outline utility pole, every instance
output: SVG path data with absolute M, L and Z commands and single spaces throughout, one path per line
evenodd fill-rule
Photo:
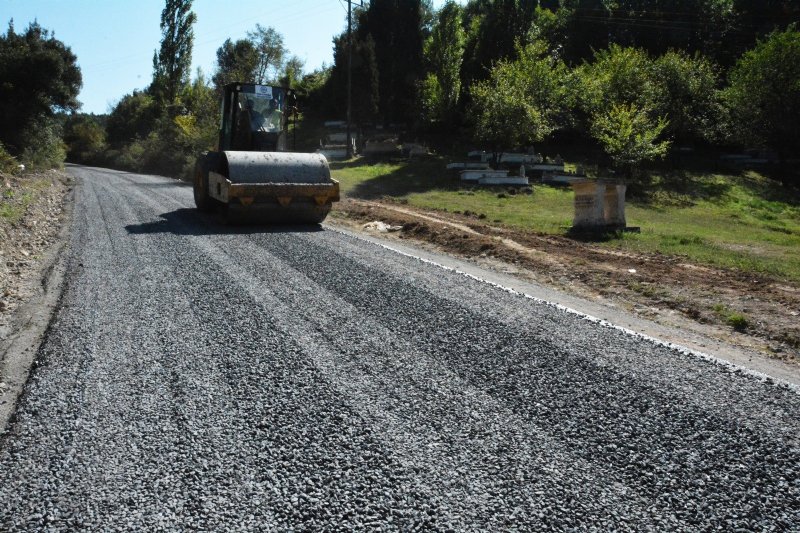
M 352 39 L 352 4 L 353 0 L 347 0 L 348 4 L 348 35 L 347 39 L 348 43 L 347 95 L 346 137 L 347 153 L 348 159 L 353 157 L 353 145 L 351 135 L 351 109 L 352 103 L 351 99 L 352 79 L 352 50 L 353 46 Z M 363 2 L 359 4 L 363 6 Z

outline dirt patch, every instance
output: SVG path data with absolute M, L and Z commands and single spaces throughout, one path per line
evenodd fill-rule
M 345 199 L 337 205 L 332 217 L 339 222 L 361 230 L 366 222 L 380 221 L 393 226 L 402 226 L 402 230 L 383 234 L 387 239 L 409 239 L 444 252 L 584 298 L 610 303 L 633 314 L 657 323 L 690 331 L 737 346 L 760 352 L 772 358 L 800 366 L 800 287 L 792 283 L 763 276 L 689 263 L 681 257 L 610 250 L 597 245 L 561 236 L 539 234 L 491 224 L 478 213 L 452 213 L 423 211 L 390 201 L 368 201 Z
M 71 185 L 70 178 L 62 171 L 48 171 L 41 173 L 27 173 L 21 176 L 0 175 L 0 244 L 0 341 L 10 333 L 12 313 L 34 294 L 41 279 L 42 257 L 58 238 L 58 232 L 63 224 L 64 202 Z

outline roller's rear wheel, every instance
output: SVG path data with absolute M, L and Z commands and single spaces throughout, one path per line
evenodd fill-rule
M 213 211 L 221 203 L 209 195 L 209 172 L 214 171 L 219 172 L 221 163 L 221 153 L 211 151 L 201 154 L 198 158 L 195 167 L 193 186 L 195 204 L 200 211 L 207 212 Z
M 209 195 L 208 179 L 209 177 L 209 167 L 207 155 L 203 155 L 198 158 L 195 166 L 193 188 L 195 204 L 200 211 L 207 212 L 211 211 L 214 206 L 213 200 Z
M 310 218 L 309 222 L 318 224 L 323 222 L 329 213 L 333 204 L 328 203 L 316 209 L 314 213 Z

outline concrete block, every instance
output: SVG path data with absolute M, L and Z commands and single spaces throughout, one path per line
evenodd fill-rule
M 483 185 L 508 185 L 525 186 L 529 185 L 529 181 L 527 177 L 523 176 L 484 176 L 478 179 L 478 184 Z
M 477 169 L 475 170 L 465 170 L 460 172 L 461 181 L 473 182 L 477 182 L 482 178 L 504 178 L 508 176 L 508 170 L 485 170 Z

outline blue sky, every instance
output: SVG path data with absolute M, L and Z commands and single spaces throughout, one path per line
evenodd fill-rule
M 104 113 L 123 96 L 135 89 L 147 87 L 151 79 L 153 53 L 159 46 L 160 36 L 159 21 L 165 0 L 0 0 L 0 33 L 5 33 L 9 19 L 13 18 L 15 29 L 22 32 L 35 18 L 43 28 L 50 30 L 76 54 L 83 74 L 83 88 L 79 96 L 85 112 Z M 193 53 L 193 73 L 199 66 L 208 77 L 214 71 L 216 50 L 226 38 L 242 38 L 259 23 L 264 26 L 272 26 L 283 35 L 286 48 L 306 62 L 306 71 L 332 62 L 332 37 L 346 28 L 346 0 L 194 0 L 193 7 L 198 19 L 195 25 L 195 43 Z M 445 0 L 434 0 L 434 6 L 439 7 Z

